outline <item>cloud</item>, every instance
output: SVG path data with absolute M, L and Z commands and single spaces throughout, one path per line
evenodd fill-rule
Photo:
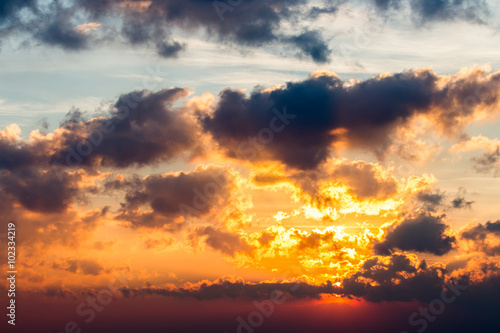
M 225 298 L 245 300 L 268 299 L 272 297 L 278 297 L 284 301 L 292 299 L 319 299 L 321 294 L 328 293 L 332 293 L 340 289 L 329 282 L 321 285 L 312 285 L 301 281 L 291 282 L 263 282 L 257 283 L 245 282 L 242 278 L 225 277 L 212 281 L 204 281 L 194 284 L 186 284 L 186 286 L 177 288 L 146 287 L 138 288 L 132 288 L 128 287 L 120 288 L 120 292 L 126 297 L 134 297 L 150 295 L 159 295 L 168 297 L 191 298 L 202 300 L 211 300 Z
M 476 201 L 467 200 L 465 197 L 467 193 L 467 189 L 460 187 L 457 193 L 454 198 L 450 201 L 444 201 L 449 197 L 445 192 L 438 189 L 430 190 L 432 189 L 426 189 L 417 193 L 416 197 L 417 201 L 422 203 L 424 205 L 421 208 L 425 211 L 433 212 L 440 211 L 445 211 L 448 209 L 460 209 L 465 208 L 472 209 L 472 204 Z
M 431 253 L 437 255 L 443 255 L 452 250 L 456 239 L 454 236 L 449 236 L 444 232 L 449 228 L 446 224 L 442 222 L 444 216 L 434 216 L 427 214 L 422 214 L 414 218 L 408 218 L 399 223 L 393 225 L 387 230 L 383 240 L 374 244 L 374 251 L 378 254 L 388 255 L 397 249 L 405 251 L 414 251 Z
M 214 249 L 224 253 L 241 266 L 273 269 L 287 276 L 295 277 L 300 275 L 307 276 L 308 282 L 323 282 L 333 276 L 340 278 L 353 271 L 360 261 L 371 255 L 369 243 L 376 238 L 369 230 L 361 230 L 357 233 L 348 234 L 343 226 L 333 226 L 305 231 L 295 228 L 288 228 L 279 224 L 268 227 L 261 231 L 248 233 L 240 231 L 229 232 L 225 230 L 219 229 L 200 227 L 192 233 L 197 232 L 191 238 L 195 246 L 203 237 L 198 235 L 207 235 L 206 243 Z M 207 242 L 212 238 L 212 245 Z
M 318 31 L 305 31 L 299 35 L 290 37 L 289 42 L 297 47 L 305 54 L 309 55 L 315 62 L 320 63 L 325 63 L 330 61 L 330 55 L 332 51 L 329 48 Z
M 397 0 L 374 0 L 374 2 L 377 8 L 383 10 L 387 10 L 392 8 L 399 9 L 401 4 L 401 2 Z
M 466 21 L 477 24 L 484 24 L 490 14 L 490 10 L 488 2 L 484 0 L 480 0 L 476 1 L 472 0 L 413 0 L 406 1 L 390 0 L 374 0 L 374 3 L 378 9 L 385 11 L 392 9 L 402 11 L 406 9 L 408 4 L 413 19 L 417 25 L 422 25 L 429 24 L 438 22 L 455 21 L 459 20 Z
M 399 255 L 395 254 L 388 258 L 373 257 L 365 261 L 361 266 L 357 272 L 342 281 L 342 288 L 344 295 L 352 297 L 359 297 L 373 302 L 392 301 L 409 301 L 414 299 L 425 302 L 428 302 L 440 295 L 442 288 L 445 283 L 445 269 L 439 265 L 433 266 L 428 266 L 424 259 L 420 263 L 413 258 L 403 255 Z
M 203 167 L 199 166 L 192 172 L 169 173 L 161 175 L 157 174 L 150 175 L 141 180 L 136 179 L 131 181 L 121 180 L 109 182 L 103 186 L 107 188 L 124 188 L 127 192 L 119 214 L 117 218 L 127 220 L 135 227 L 156 227 L 182 225 L 186 219 L 192 219 L 200 217 L 206 217 L 211 213 L 216 214 L 223 211 L 225 207 L 232 204 L 233 196 L 237 186 L 235 176 L 230 170 L 222 167 L 212 166 Z M 147 210 L 140 210 L 143 206 Z
M 477 150 L 494 151 L 500 146 L 500 140 L 496 139 L 491 139 L 482 135 L 475 136 L 469 137 L 471 136 L 466 135 L 461 142 L 455 144 L 449 149 L 450 153 L 468 152 Z
M 500 147 L 497 146 L 496 150 L 492 152 L 486 152 L 479 156 L 471 158 L 471 160 L 474 164 L 474 169 L 479 173 L 483 173 L 488 174 L 492 172 L 497 177 L 500 173 Z
M 490 11 L 487 1 L 483 0 L 463 0 L 459 1 L 453 0 L 416 0 L 411 2 L 411 8 L 413 13 L 417 15 L 420 23 L 437 22 L 442 21 L 459 20 L 463 20 L 475 23 L 484 23 L 484 19 L 489 15 Z
M 76 29 L 65 22 L 60 22 L 56 21 L 43 28 L 40 32 L 36 34 L 36 38 L 45 43 L 49 45 L 62 47 L 64 49 L 72 51 L 76 51 L 88 48 L 88 43 L 87 36 L 83 32 Z
M 408 209 L 408 204 L 413 205 L 415 209 L 419 210 L 423 208 L 415 202 L 422 193 L 429 193 L 437 180 L 432 176 L 425 173 L 422 177 L 414 176 L 407 178 L 396 178 L 395 170 L 391 167 L 385 167 L 379 163 L 371 163 L 360 160 L 353 161 L 345 158 L 331 158 L 314 170 L 300 170 L 288 169 L 276 164 L 264 167 L 258 164 L 254 166 L 258 169 L 251 174 L 252 182 L 259 188 L 273 190 L 284 190 L 289 193 L 292 200 L 301 203 L 301 207 L 292 212 L 287 212 L 288 216 L 296 217 L 302 215 L 307 219 L 311 219 L 324 223 L 335 221 L 339 223 L 346 219 L 373 216 L 389 220 L 397 218 L 402 209 Z M 431 206 L 429 202 L 424 202 L 424 206 L 427 210 L 441 208 L 441 206 Z
M 374 152 L 378 158 L 383 159 L 392 143 L 395 130 L 407 126 L 417 116 L 425 116 L 435 123 L 440 134 L 453 135 L 479 116 L 478 112 L 489 106 L 489 110 L 499 102 L 496 98 L 500 73 L 488 74 L 482 69 L 475 68 L 450 76 L 439 76 L 427 69 L 383 75 L 349 85 L 334 74 L 325 72 L 315 73 L 303 81 L 289 82 L 284 86 L 271 89 L 256 89 L 248 96 L 237 90 L 226 89 L 220 93 L 218 102 L 213 112 L 200 115 L 200 121 L 204 129 L 211 133 L 228 157 L 251 161 L 268 160 L 279 161 L 291 167 L 304 170 L 313 169 L 326 160 L 334 151 L 334 144 L 341 143 L 350 148 L 361 148 Z M 475 98 L 476 89 L 486 89 L 492 93 L 487 98 Z
M 133 1 L 119 0 L 96 1 L 92 0 L 80 0 L 72 2 L 46 1 L 42 2 L 24 0 L 3 2 L 0 8 L 0 17 L 10 23 L 3 29 L 6 34 L 17 33 L 21 35 L 27 32 L 40 42 L 72 51 L 80 50 L 105 43 L 118 42 L 155 49 L 160 56 L 172 58 L 177 56 L 185 48 L 179 42 L 167 42 L 177 30 L 192 35 L 201 31 L 210 40 L 240 47 L 263 47 L 271 49 L 278 45 L 284 51 L 300 58 L 306 57 L 318 63 L 328 62 L 332 53 L 327 43 L 318 31 L 287 33 L 287 26 L 304 20 L 315 19 L 322 14 L 336 14 L 341 6 L 346 6 L 347 1 L 328 2 L 320 6 L 307 0 L 259 0 L 234 2 L 187 0 L 181 2 L 174 0 Z M 484 24 L 490 13 L 488 3 L 484 0 L 477 1 L 467 0 L 416 0 L 402 4 L 398 1 L 390 0 L 374 0 L 375 6 L 383 12 L 390 9 L 401 10 L 409 7 L 416 24 L 421 25 L 429 23 L 462 20 L 474 23 Z M 98 32 L 86 33 L 74 28 L 86 22 L 96 21 L 103 26 Z M 20 14 L 23 8 L 29 15 Z
M 373 152 L 377 158 L 384 159 L 397 138 L 395 132 L 411 126 L 411 122 L 418 117 L 427 117 L 441 135 L 455 136 L 472 121 L 492 116 L 499 102 L 496 97 L 497 83 L 500 79 L 500 73 L 490 74 L 481 68 L 472 68 L 451 76 L 439 76 L 427 69 L 384 75 L 351 84 L 328 72 L 313 73 L 305 80 L 270 89 L 257 88 L 248 96 L 238 90 L 224 89 L 215 106 L 201 109 L 189 102 L 180 107 L 173 105 L 189 95 L 188 88 L 173 88 L 152 92 L 144 90 L 122 94 L 108 113 L 86 120 L 84 114 L 74 108 L 53 133 L 32 132 L 28 141 L 20 140 L 18 131 L 9 127 L 0 133 L 0 168 L 11 170 L 29 165 L 57 169 L 60 173 L 67 167 L 116 167 L 121 168 L 149 165 L 181 158 L 191 159 L 203 155 L 211 138 L 225 155 L 231 158 L 250 162 L 277 161 L 291 168 L 312 171 L 337 152 L 337 146 L 347 149 L 362 149 Z M 475 90 L 490 90 L 489 97 L 475 98 Z
M 452 200 L 452 207 L 455 208 L 463 208 L 468 207 L 469 209 L 474 201 L 466 201 L 465 198 L 461 197 L 458 197 Z
M 451 202 L 451 207 L 455 209 L 467 208 L 471 208 L 474 201 L 469 201 L 465 199 L 465 195 L 467 192 L 465 188 L 459 188 L 459 190 L 456 196 Z
M 500 255 L 500 220 L 493 222 L 489 221 L 484 224 L 479 224 L 471 226 L 468 226 L 465 230 L 461 232 L 461 238 L 467 241 L 470 241 L 470 249 L 474 251 L 479 251 L 491 256 Z
M 478 150 L 482 150 L 486 151 L 482 155 L 471 158 L 475 170 L 479 173 L 489 173 L 493 171 L 496 177 L 500 172 L 500 140 L 496 139 L 491 139 L 481 135 L 472 137 L 465 135 L 462 141 L 450 147 L 449 151 L 452 153 L 466 152 Z
M 57 1 L 42 3 L 33 1 L 3 2 L 0 15 L 11 23 L 4 31 L 8 33 L 29 32 L 35 39 L 48 45 L 60 47 L 67 50 L 79 50 L 105 42 L 121 41 L 132 45 L 155 46 L 159 55 L 166 58 L 176 57 L 184 49 L 184 45 L 170 40 L 173 31 L 178 30 L 191 34 L 202 31 L 206 37 L 214 41 L 246 47 L 269 47 L 277 43 L 283 46 L 295 46 L 291 53 L 300 57 L 307 56 L 314 61 L 322 63 L 328 61 L 331 52 L 318 32 L 291 34 L 284 33 L 283 23 L 295 22 L 311 13 L 316 16 L 322 13 L 334 13 L 337 9 L 335 5 L 323 8 L 315 7 L 311 10 L 307 0 L 275 0 L 269 1 L 259 0 L 230 3 L 219 1 L 186 0 L 181 2 L 174 0 L 131 1 L 117 0 L 96 1 L 92 0 L 81 0 L 70 3 L 61 3 Z M 82 25 L 82 19 L 88 22 L 98 20 L 103 28 L 94 36 L 74 28 Z M 23 7 L 31 16 L 22 16 L 20 12 Z
M 180 52 L 181 51 L 185 49 L 185 44 L 182 44 L 176 41 L 171 40 L 173 41 L 164 41 L 158 44 L 157 45 L 158 54 L 163 57 L 166 58 L 173 58 L 178 57 L 178 56 Z
M 339 7 L 334 5 L 327 5 L 329 6 L 322 7 L 314 6 L 310 9 L 308 17 L 312 19 L 317 19 L 320 15 L 325 14 L 329 14 L 334 15 L 338 13 L 339 9 Z
M 19 204 L 24 208 L 30 211 L 44 213 L 60 213 L 66 211 L 75 199 L 83 198 L 84 192 L 84 188 L 80 188 L 79 181 L 83 179 L 84 175 L 80 173 L 69 173 L 65 172 L 60 180 L 55 173 L 48 171 L 43 171 L 28 169 L 21 169 L 14 171 L 0 171 L 0 196 L 4 203 L 10 202 Z
M 439 191 L 439 190 L 434 191 L 428 190 L 427 190 L 419 192 L 416 196 L 416 199 L 420 201 L 424 204 L 425 209 L 431 211 L 436 211 L 437 208 L 441 206 L 445 198 L 445 193 Z
M 78 113 L 74 117 L 70 116 L 61 126 L 61 137 L 60 149 L 51 155 L 51 163 L 67 166 L 77 165 L 88 166 L 98 165 L 103 166 L 113 166 L 122 168 L 134 165 L 146 165 L 179 157 L 186 153 L 196 154 L 199 143 L 196 136 L 197 126 L 189 117 L 180 110 L 173 107 L 173 103 L 188 95 L 187 89 L 177 88 L 171 88 L 152 93 L 145 91 L 138 91 L 122 95 L 114 105 L 110 117 L 98 117 L 84 122 Z
M 0 3 L 0 18 L 2 19 L 9 18 L 10 16 L 18 11 L 23 8 L 32 6 L 35 2 L 34 0 L 5 0 Z
M 490 232 L 493 233 L 500 235 L 500 220 L 499 220 L 495 222 L 490 222 L 490 221 L 483 225 L 479 224 L 476 226 L 462 233 L 462 237 L 466 239 L 477 240 L 483 239 L 486 237 L 486 233 Z
M 188 95 L 188 89 L 172 88 L 155 92 L 137 91 L 122 95 L 112 107 L 108 115 L 95 117 L 89 120 L 84 119 L 84 114 L 77 109 L 70 111 L 61 124 L 53 133 L 46 134 L 37 130 L 32 132 L 28 141 L 24 141 L 15 136 L 15 127 L 9 127 L 0 132 L 0 169 L 12 170 L 29 166 L 44 169 L 51 169 L 61 176 L 65 169 L 79 167 L 106 167 L 111 166 L 121 168 L 148 165 L 181 157 L 191 158 L 202 153 L 199 131 L 195 120 L 184 111 L 182 107 L 173 107 L 174 103 Z
M 22 130 L 15 124 L 7 126 L 4 130 L 0 130 L 0 169 L 9 170 L 26 167 L 31 165 L 38 164 L 42 157 L 39 153 L 39 150 L 34 146 L 22 141 L 20 135 Z
M 467 267 L 450 275 L 441 264 L 430 265 L 424 260 L 418 260 L 413 256 L 396 254 L 389 257 L 371 257 L 363 261 L 359 266 L 356 272 L 343 279 L 340 284 L 334 284 L 330 281 L 318 284 L 314 284 L 299 280 L 265 281 L 256 283 L 245 281 L 241 278 L 230 277 L 222 277 L 213 281 L 202 280 L 196 283 L 186 283 L 181 286 L 170 285 L 156 286 L 149 284 L 143 287 L 124 286 L 118 289 L 127 298 L 150 296 L 155 295 L 180 298 L 191 298 L 199 300 L 232 299 L 251 301 L 280 296 L 284 300 L 321 299 L 321 295 L 330 294 L 341 295 L 350 298 L 363 299 L 370 302 L 410 302 L 414 300 L 428 304 L 443 295 L 443 290 L 458 292 L 460 296 L 454 304 L 465 308 L 473 307 L 483 301 L 489 302 L 493 300 L 496 294 L 491 292 L 498 289 L 499 268 L 497 264 L 481 260 L 471 260 Z M 63 293 L 54 296 L 63 297 L 76 292 Z M 94 294 L 84 289 L 78 293 L 85 294 Z

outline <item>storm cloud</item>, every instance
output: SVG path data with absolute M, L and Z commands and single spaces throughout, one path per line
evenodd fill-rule
M 185 153 L 189 154 L 196 153 L 199 146 L 196 138 L 197 128 L 195 123 L 186 115 L 171 105 L 179 99 L 187 96 L 187 89 L 179 88 L 161 90 L 153 93 L 145 91 L 138 91 L 122 95 L 114 105 L 109 117 L 97 117 L 85 122 L 78 113 L 71 115 L 61 126 L 61 136 L 60 149 L 52 154 L 51 163 L 67 166 L 79 165 L 86 166 L 99 165 L 104 166 L 127 167 L 133 165 L 144 165 L 173 159 Z
M 210 166 L 205 168 L 201 167 L 192 172 L 183 172 L 176 174 L 150 175 L 141 180 L 129 181 L 115 181 L 105 184 L 105 187 L 124 188 L 127 192 L 118 218 L 130 221 L 133 226 L 154 227 L 183 223 L 184 218 L 206 216 L 216 208 L 220 209 L 229 203 L 234 185 L 234 177 L 224 168 Z M 141 210 L 142 207 L 150 208 L 148 211 Z
M 307 79 L 271 89 L 256 88 L 249 96 L 238 90 L 226 89 L 221 92 L 214 106 L 200 110 L 187 104 L 178 106 L 189 94 L 188 88 L 170 88 L 152 92 L 144 90 L 122 94 L 106 114 L 102 112 L 87 120 L 84 113 L 74 108 L 53 133 L 32 133 L 30 140 L 21 140 L 19 127 L 8 127 L 0 133 L 0 169 L 10 170 L 28 167 L 45 169 L 54 168 L 61 174 L 67 168 L 138 167 L 181 159 L 188 160 L 201 156 L 209 150 L 218 149 L 231 158 L 251 162 L 278 161 L 289 167 L 301 170 L 313 170 L 336 153 L 335 144 L 341 144 L 348 149 L 362 149 L 373 153 L 380 160 L 384 159 L 395 140 L 395 131 L 409 125 L 416 116 L 426 117 L 435 125 L 433 129 L 442 135 L 455 136 L 470 122 L 476 119 L 476 111 L 496 112 L 499 73 L 491 73 L 474 67 L 467 73 L 444 77 L 426 69 L 380 76 L 350 84 L 329 72 L 312 73 Z M 369 193 L 358 184 L 352 184 L 352 192 L 361 198 L 372 197 L 383 198 L 393 192 L 395 184 L 377 184 L 376 193 Z M 350 179 L 352 183 L 361 171 L 336 170 L 336 176 Z M 375 185 L 376 180 L 365 170 L 365 181 Z M 490 91 L 481 98 L 476 98 L 476 91 Z M 207 147 L 205 139 L 212 142 Z
M 453 236 L 448 236 L 445 232 L 449 227 L 442 221 L 442 217 L 423 214 L 415 218 L 409 218 L 389 228 L 386 233 L 383 240 L 374 244 L 374 251 L 379 254 L 387 255 L 397 249 L 407 251 L 427 252 L 437 255 L 443 255 L 452 250 L 454 244 L 457 239 Z
M 419 70 L 380 76 L 349 85 L 333 73 L 322 72 L 311 75 L 304 81 L 290 82 L 283 86 L 272 89 L 257 88 L 248 96 L 239 90 L 226 89 L 220 93 L 218 103 L 212 113 L 199 116 L 204 129 L 210 133 L 229 157 L 247 160 L 275 160 L 298 169 L 313 169 L 326 160 L 334 151 L 333 145 L 337 142 L 347 143 L 349 147 L 365 149 L 373 152 L 379 159 L 383 159 L 394 139 L 392 135 L 397 128 L 404 127 L 417 115 L 423 115 L 433 119 L 438 129 L 451 135 L 452 130 L 459 131 L 474 114 L 476 109 L 497 104 L 496 92 L 500 78 L 500 73 L 489 74 L 480 70 L 471 71 L 469 75 L 443 79 L 428 69 Z M 491 93 L 488 98 L 474 99 L 477 89 L 488 89 Z

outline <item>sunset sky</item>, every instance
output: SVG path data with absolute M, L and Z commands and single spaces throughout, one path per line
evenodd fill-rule
M 407 332 L 500 332 L 500 186 L 500 2 L 491 0 L 152 0 L 5 0 L 0 2 L 0 231 L 2 279 L 2 331 L 70 333 L 139 332 L 298 332 Z M 16 326 L 8 323 L 9 288 L 7 234 L 9 223 L 16 225 Z

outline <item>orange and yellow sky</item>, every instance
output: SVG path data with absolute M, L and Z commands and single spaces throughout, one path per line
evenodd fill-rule
M 500 72 L 497 31 L 498 3 L 491 1 L 412 0 L 404 1 L 257 1 L 120 1 L 29 1 L 5 1 L 0 4 L 0 187 L 2 274 L 9 278 L 7 229 L 15 223 L 16 280 L 16 326 L 3 319 L 7 332 L 332 332 L 497 332 L 500 286 L 499 146 Z M 0 285 L 3 305 L 9 306 L 10 279 Z

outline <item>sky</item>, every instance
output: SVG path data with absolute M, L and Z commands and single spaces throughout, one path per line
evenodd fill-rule
M 2 332 L 186 332 L 357 332 L 499 332 L 500 218 L 498 211 L 500 177 L 500 46 L 500 3 L 492 0 L 149 0 L 5 0 L 0 2 L 0 233 L 2 277 Z

